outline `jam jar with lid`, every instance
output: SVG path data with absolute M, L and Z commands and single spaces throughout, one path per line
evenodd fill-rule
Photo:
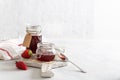
M 37 57 L 38 60 L 47 62 L 52 61 L 53 61 L 55 57 L 55 53 L 54 44 L 52 43 L 45 42 L 41 43 L 38 43 L 37 47 L 38 47 L 36 51 Z
M 33 25 L 35 26 L 30 26 L 26 27 L 26 31 L 27 33 L 24 39 L 23 46 L 26 46 L 27 49 L 29 49 L 34 53 L 36 53 L 37 45 L 37 44 L 42 42 L 42 37 L 41 30 L 41 26 L 37 25 Z

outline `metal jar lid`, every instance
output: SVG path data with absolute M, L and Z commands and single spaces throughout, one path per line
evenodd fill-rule
M 33 25 L 31 26 L 27 26 L 26 28 L 26 32 L 31 33 L 38 33 L 36 34 L 41 33 L 41 26 L 39 25 Z

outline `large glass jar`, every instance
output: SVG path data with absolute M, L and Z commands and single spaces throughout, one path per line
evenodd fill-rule
M 55 56 L 55 53 L 54 44 L 45 42 L 41 43 L 38 43 L 37 47 L 38 47 L 36 51 L 37 57 L 38 60 L 43 61 L 53 61 Z
M 42 40 L 41 27 L 38 25 L 34 25 L 36 26 L 30 26 L 26 27 L 26 31 L 28 35 L 29 34 L 31 37 L 31 38 L 30 42 L 29 47 L 26 48 L 32 50 L 33 53 L 36 53 L 37 45 L 37 44 L 42 42 Z

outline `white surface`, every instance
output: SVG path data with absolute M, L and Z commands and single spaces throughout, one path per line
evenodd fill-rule
M 46 80 L 82 80 L 119 80 L 120 78 L 120 42 L 118 41 L 97 41 L 89 40 L 87 41 L 78 39 L 72 40 L 73 39 L 60 40 L 50 39 L 49 41 L 60 45 L 65 47 L 66 49 L 66 55 L 74 62 L 86 71 L 88 72 L 85 74 L 80 73 L 73 65 L 69 64 L 68 65 L 67 67 L 56 69 L 53 70 L 55 74 L 55 75 L 53 78 L 47 79 Z M 42 78 L 40 78 L 40 70 L 38 69 L 29 68 L 27 71 L 24 71 L 16 69 L 15 64 L 12 62 L 4 62 L 0 61 L 0 78 L 3 80 L 24 80 L 22 79 L 31 80 L 45 80 Z

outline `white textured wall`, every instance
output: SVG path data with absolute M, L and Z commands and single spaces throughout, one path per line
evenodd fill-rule
M 96 39 L 111 40 L 120 40 L 120 3 L 119 5 L 120 1 L 120 0 L 96 0 L 95 3 L 95 30 L 94 28 L 95 32 L 95 37 Z
M 4 39 L 9 38 L 18 37 L 19 34 L 23 36 L 25 33 L 25 26 L 28 24 L 39 24 L 41 25 L 43 29 L 43 33 L 45 37 L 58 37 L 56 38 L 65 37 L 75 37 L 83 39 L 88 39 L 92 38 L 93 34 L 93 30 L 94 20 L 93 16 L 94 14 L 94 0 L 0 0 L 0 39 Z

